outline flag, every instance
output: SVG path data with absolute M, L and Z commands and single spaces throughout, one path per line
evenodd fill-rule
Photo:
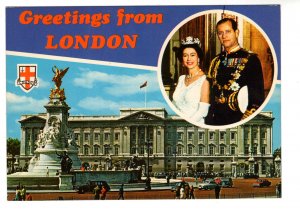
M 147 81 L 145 81 L 141 86 L 140 84 L 140 89 L 147 86 Z

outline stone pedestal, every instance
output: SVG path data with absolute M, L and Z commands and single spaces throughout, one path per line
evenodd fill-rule
M 59 177 L 59 189 L 62 190 L 71 190 L 73 189 L 72 178 L 73 180 L 73 175 L 67 174 L 61 174 Z

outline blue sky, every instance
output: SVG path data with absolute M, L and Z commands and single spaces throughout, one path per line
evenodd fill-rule
M 64 68 L 69 67 L 69 70 L 63 79 L 62 87 L 65 91 L 67 104 L 71 107 L 70 115 L 119 115 L 119 108 L 128 107 L 145 107 L 145 102 L 144 89 L 140 89 L 139 86 L 148 80 L 147 93 L 147 107 L 162 107 L 166 109 L 169 114 L 175 114 L 167 104 L 162 96 L 155 71 L 151 70 L 89 64 L 75 62 L 33 58 L 27 57 L 12 56 L 7 55 L 7 90 L 6 94 L 7 100 L 7 137 L 20 138 L 20 124 L 17 122 L 22 114 L 32 114 L 45 112 L 44 106 L 48 101 L 50 92 L 50 88 L 54 87 L 54 83 L 51 80 L 53 76 L 52 67 L 55 65 L 60 68 Z M 39 87 L 33 89 L 28 93 L 23 92 L 20 88 L 15 86 L 15 81 L 17 77 L 17 64 L 38 64 L 38 73 Z M 264 109 L 268 111 L 273 111 L 274 120 L 273 129 L 274 137 L 273 149 L 280 147 L 281 142 L 280 115 L 280 97 L 281 85 L 278 83 L 272 97 Z

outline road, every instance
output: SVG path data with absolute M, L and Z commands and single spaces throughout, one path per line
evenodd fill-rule
M 230 188 L 222 188 L 221 193 L 221 198 L 231 199 L 242 198 L 271 198 L 275 197 L 275 188 L 276 184 L 281 180 L 277 178 L 268 178 L 272 183 L 270 187 L 258 188 L 253 188 L 252 184 L 256 179 L 233 179 L 234 187 Z M 34 200 L 57 200 L 61 199 L 66 200 L 93 200 L 93 194 L 91 193 L 80 194 L 73 192 L 32 192 L 31 194 Z M 172 192 L 168 189 L 163 189 L 157 189 L 149 191 L 130 191 L 125 189 L 124 195 L 126 200 L 157 199 L 175 199 L 175 192 Z M 214 190 L 201 190 L 195 189 L 194 195 L 196 199 L 214 199 Z M 107 193 L 107 200 L 117 200 L 118 196 L 118 191 L 111 191 Z M 10 201 L 14 199 L 14 193 L 10 192 L 7 199 Z M 185 180 L 196 186 L 194 181 L 191 177 L 190 179 L 186 178 Z

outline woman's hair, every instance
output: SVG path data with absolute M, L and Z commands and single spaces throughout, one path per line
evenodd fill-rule
M 203 52 L 201 48 L 201 44 L 199 39 L 198 38 L 194 38 L 190 36 L 188 37 L 186 37 L 184 41 L 183 39 L 181 42 L 181 46 L 178 49 L 177 56 L 179 61 L 182 62 L 183 60 L 183 53 L 184 49 L 188 48 L 192 48 L 196 51 L 198 56 L 200 59 L 200 61 L 202 61 L 204 56 Z

